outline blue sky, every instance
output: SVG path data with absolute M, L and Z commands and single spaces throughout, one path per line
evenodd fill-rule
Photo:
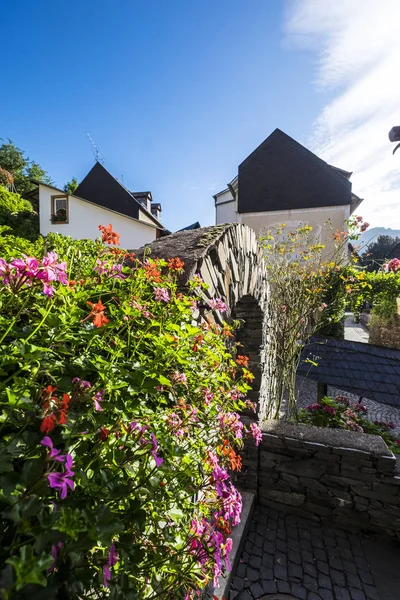
M 46 169 L 57 185 L 61 186 L 74 175 L 80 181 L 95 161 L 85 132 L 90 132 L 105 159 L 105 166 L 131 190 L 152 190 L 154 200 L 163 204 L 163 223 L 173 231 L 198 220 L 204 225 L 214 223 L 213 195 L 235 176 L 238 164 L 277 126 L 324 157 L 331 159 L 332 143 L 341 132 L 323 131 L 324 112 L 346 91 L 346 80 L 324 81 L 323 53 L 329 40 L 337 39 L 337 30 L 327 30 L 324 13 L 315 23 L 313 5 L 322 5 L 318 0 L 204 0 L 200 2 L 184 0 L 115 0 L 72 0 L 66 3 L 39 0 L 25 3 L 22 15 L 21 4 L 8 0 L 3 5 L 0 35 L 8 56 L 2 62 L 3 91 L 0 98 L 0 137 L 9 138 Z M 333 154 L 338 166 L 351 170 L 353 156 L 345 145 L 342 156 Z M 357 5 L 357 0 L 334 0 L 349 14 L 348 2 Z

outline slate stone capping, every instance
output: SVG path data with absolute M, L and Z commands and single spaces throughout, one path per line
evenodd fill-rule
M 269 420 L 261 424 L 262 432 L 270 436 L 275 436 L 279 439 L 292 447 L 296 446 L 295 441 L 305 442 L 298 446 L 311 449 L 314 442 L 316 445 L 315 450 L 322 451 L 321 446 L 326 448 L 328 453 L 341 449 L 345 455 L 347 451 L 358 450 L 374 456 L 385 457 L 395 460 L 394 456 L 380 436 L 368 434 L 356 433 L 345 430 L 318 427 L 314 427 L 302 424 L 295 424 L 281 421 Z

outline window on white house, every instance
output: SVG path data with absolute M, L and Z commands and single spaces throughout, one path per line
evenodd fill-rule
M 51 219 L 52 223 L 63 224 L 67 224 L 69 220 L 68 207 L 68 195 L 56 195 L 51 197 Z

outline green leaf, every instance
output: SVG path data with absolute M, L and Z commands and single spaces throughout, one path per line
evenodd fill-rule
M 33 550 L 31 546 L 23 546 L 20 550 L 20 556 L 13 556 L 5 561 L 6 563 L 11 565 L 15 571 L 17 580 L 16 589 L 19 590 L 27 584 L 37 584 L 46 587 L 47 581 L 43 571 L 49 568 L 53 563 L 53 557 L 43 553 L 39 556 L 34 555 Z

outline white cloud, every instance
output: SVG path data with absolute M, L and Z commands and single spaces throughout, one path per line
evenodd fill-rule
M 352 179 L 354 192 L 365 199 L 360 209 L 364 217 L 374 226 L 400 227 L 400 153 L 392 155 L 394 144 L 389 143 L 388 134 L 393 125 L 400 125 L 400 0 L 292 0 L 288 5 L 287 21 L 286 25 L 290 40 L 314 50 L 317 55 L 315 85 L 317 90 L 328 93 L 330 100 L 315 120 L 313 131 L 309 141 L 309 147 L 327 161 L 339 167 L 353 171 Z

